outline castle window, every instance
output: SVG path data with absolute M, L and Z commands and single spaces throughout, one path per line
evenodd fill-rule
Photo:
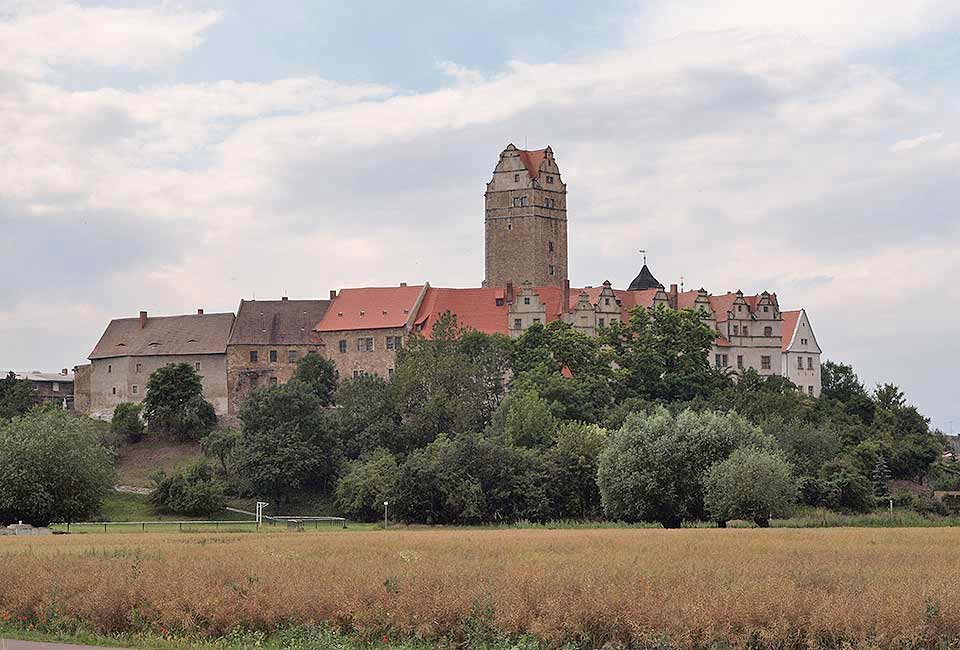
M 520 181 L 520 177 L 519 173 L 518 173 L 514 175 L 514 180 L 515 182 L 519 182 Z
M 737 325 L 733 325 L 732 330 L 733 335 L 735 335 L 735 336 L 739 334 L 739 328 Z
M 529 305 L 530 303 L 530 299 L 529 297 L 525 297 L 524 299 L 524 303 L 525 305 Z
M 522 329 L 522 319 L 517 318 L 515 319 L 514 320 L 514 329 Z
M 388 368 L 388 378 L 392 379 L 395 371 L 394 368 Z
M 771 337 L 772 335 L 772 328 L 771 326 L 768 326 L 764 327 L 764 336 L 767 337 Z
M 549 265 L 548 269 L 548 273 L 550 276 L 554 276 L 555 274 L 555 268 L 553 265 Z
M 289 350 L 288 353 L 288 362 L 293 363 L 297 361 L 298 359 L 298 351 L 294 350 Z
M 766 313 L 769 311 L 768 305 L 763 307 L 763 312 Z
M 270 363 L 276 363 L 278 360 L 278 352 L 275 350 L 270 350 L 269 353 L 269 359 Z
M 548 251 L 550 252 L 554 252 L 555 249 L 553 241 L 549 241 L 548 244 Z
M 549 184 L 553 184 L 553 177 L 551 176 L 547 176 L 547 183 Z
M 142 369 L 142 365 L 141 363 L 137 363 L 136 366 L 136 373 L 140 373 Z
M 605 325 L 605 319 L 603 318 L 598 318 L 598 326 L 600 327 L 604 327 Z
M 132 388 L 132 394 L 136 395 L 137 393 L 138 395 L 138 385 L 133 385 Z
M 495 301 L 496 306 L 503 306 L 504 304 L 504 299 L 502 298 L 497 298 Z
M 512 223 L 509 223 L 508 221 L 507 226 L 508 231 L 511 230 L 512 230 Z
M 361 370 L 354 370 L 353 372 L 353 376 L 355 379 L 361 377 L 366 374 L 365 371 Z
M 386 339 L 386 350 L 400 350 L 402 346 L 402 336 L 387 336 Z
M 808 385 L 808 393 L 811 397 L 812 396 L 814 395 L 814 386 L 810 385 L 809 387 Z
M 373 337 L 363 337 L 357 339 L 357 352 L 374 352 L 374 341 Z
M 278 381 L 277 377 L 271 377 L 270 380 L 270 385 L 272 386 L 276 386 L 278 385 Z
M 249 356 L 250 363 L 257 363 L 258 361 L 258 351 L 254 350 L 250 351 Z
M 803 369 L 803 359 L 802 357 L 798 357 L 797 360 L 797 368 L 801 370 Z
M 605 305 L 608 306 L 610 305 L 610 300 L 609 298 L 605 298 Z
M 112 373 L 112 365 L 109 365 L 108 363 L 107 370 L 108 374 Z
M 54 382 L 52 385 L 52 392 L 60 392 L 60 387 L 59 383 Z
M 811 357 L 807 357 L 807 368 L 812 370 L 813 368 L 813 358 Z
M 199 372 L 201 369 L 201 363 L 202 362 L 198 361 L 196 362 L 195 363 L 195 370 Z
M 747 336 L 749 335 L 748 330 L 748 326 L 746 325 L 744 325 L 742 329 L 742 332 L 743 336 Z
M 767 370 L 771 370 L 771 356 L 761 356 L 761 369 Z
M 534 324 L 540 324 L 541 322 L 542 321 L 538 318 L 534 318 L 533 321 Z
M 116 387 L 112 387 L 112 394 L 115 395 L 117 394 L 117 390 Z
M 737 358 L 737 368 L 739 369 L 743 369 L 744 365 L 743 360 L 743 355 L 738 355 Z

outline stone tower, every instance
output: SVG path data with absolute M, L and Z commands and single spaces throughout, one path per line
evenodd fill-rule
M 566 188 L 550 147 L 541 150 L 523 151 L 510 144 L 501 154 L 485 193 L 485 279 L 482 286 L 502 286 L 511 281 L 518 286 L 528 282 L 535 286 L 555 285 L 562 287 L 568 278 Z

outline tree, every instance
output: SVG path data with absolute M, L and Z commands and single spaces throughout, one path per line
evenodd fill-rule
M 844 404 L 845 411 L 857 417 L 863 422 L 869 426 L 873 421 L 875 405 L 865 389 L 851 366 L 830 361 L 821 364 L 821 380 L 822 386 L 821 397 L 836 400 Z
M 842 455 L 822 467 L 820 475 L 822 486 L 824 504 L 831 509 L 843 512 L 868 512 L 876 506 L 871 483 L 855 460 L 848 456 Z
M 0 420 L 12 418 L 27 413 L 36 403 L 35 392 L 28 381 L 18 379 L 15 373 L 10 371 L 5 378 L 0 379 Z
M 338 385 L 338 372 L 334 362 L 314 352 L 310 352 L 298 361 L 294 377 L 297 380 L 307 384 L 320 400 L 322 406 L 330 406 L 333 402 L 333 397 Z
M 399 470 L 395 457 L 386 449 L 377 449 L 363 459 L 348 462 L 345 473 L 337 483 L 336 494 L 336 503 L 341 513 L 353 519 L 364 521 L 373 521 L 380 517 L 383 501 L 395 501 L 396 486 Z
M 111 432 L 115 437 L 115 439 L 122 439 L 129 443 L 136 443 L 141 441 L 144 435 L 144 425 L 140 417 L 141 409 L 141 405 L 127 402 L 123 402 L 116 406 L 111 421 Z
M 169 434 L 181 440 L 196 440 L 216 426 L 216 417 L 214 409 L 203 397 L 202 380 L 193 367 L 187 363 L 174 363 L 162 367 L 153 372 L 148 380 L 146 397 L 143 402 L 143 412 L 151 431 Z
M 240 443 L 235 452 L 237 474 L 243 478 L 255 494 L 268 496 L 281 508 L 293 494 L 307 484 L 329 487 L 338 471 L 340 454 L 335 434 L 323 414 L 320 400 L 307 385 L 295 381 L 273 387 L 256 389 L 241 403 L 240 414 L 242 430 Z
M 400 421 L 392 403 L 389 384 L 378 375 L 367 374 L 344 381 L 338 388 L 334 396 L 336 407 L 328 412 L 327 416 L 340 441 L 344 455 L 349 459 L 357 459 L 379 448 L 386 448 L 396 453 L 409 451 L 413 446 L 403 439 Z
M 511 398 L 506 424 L 506 437 L 510 444 L 521 447 L 534 448 L 547 448 L 553 444 L 556 434 L 558 423 L 545 402 L 533 391 Z
M 614 433 L 600 457 L 597 479 L 606 516 L 613 519 L 628 521 L 656 521 L 667 527 L 677 527 L 685 520 L 703 520 L 706 515 L 703 500 L 703 475 L 711 465 L 726 458 L 736 449 L 743 447 L 772 448 L 773 441 L 737 414 L 697 413 L 687 410 L 675 417 L 662 407 L 651 415 L 631 414 L 622 429 Z
M 872 475 L 873 485 L 873 492 L 876 497 L 885 497 L 889 496 L 889 490 L 888 483 L 891 477 L 888 467 L 883 456 L 878 456 Z
M 45 525 L 52 522 L 75 522 L 90 518 L 98 512 L 103 496 L 111 489 L 113 481 L 113 457 L 111 452 L 100 443 L 98 430 L 92 420 L 73 416 L 62 411 L 50 409 L 30 413 L 0 424 L 0 523 L 21 521 L 35 525 Z
M 561 518 L 596 518 L 602 516 L 602 506 L 597 481 L 597 472 L 600 456 L 607 443 L 609 435 L 606 430 L 596 425 L 573 422 L 565 422 L 560 424 L 556 434 L 556 443 L 547 453 L 547 492 L 551 500 L 553 516 Z
M 184 470 L 168 475 L 161 469 L 151 477 L 155 486 L 150 495 L 151 505 L 159 512 L 165 512 L 190 516 L 209 516 L 222 511 L 226 503 L 224 484 L 216 477 L 210 466 L 205 463 L 198 463 Z
M 641 397 L 667 401 L 682 401 L 709 394 L 729 381 L 710 368 L 708 358 L 716 334 L 705 322 L 699 313 L 688 310 L 673 310 L 661 305 L 651 309 L 636 307 L 632 310 L 629 321 L 612 323 L 601 332 L 600 341 L 610 349 L 614 362 L 619 369 L 617 385 L 620 390 L 619 398 Z
M 780 454 L 751 448 L 742 448 L 733 451 L 729 457 L 709 468 L 704 478 L 704 501 L 707 512 L 717 521 L 723 523 L 733 519 L 744 519 L 752 521 L 761 527 L 768 527 L 770 518 L 788 514 L 795 500 L 798 489 L 789 464 Z
M 234 429 L 224 428 L 219 428 L 212 431 L 200 440 L 201 448 L 206 455 L 216 458 L 220 462 L 221 471 L 224 477 L 229 477 L 229 469 L 231 457 L 241 440 L 241 436 L 240 432 Z

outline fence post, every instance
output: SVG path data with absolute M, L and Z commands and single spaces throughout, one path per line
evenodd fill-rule
M 104 523 L 104 531 L 106 534 L 107 530 L 107 525 L 108 524 Z
M 145 522 L 142 522 L 142 532 L 145 532 Z
M 183 526 L 182 522 L 179 522 L 179 531 L 182 532 L 182 524 Z

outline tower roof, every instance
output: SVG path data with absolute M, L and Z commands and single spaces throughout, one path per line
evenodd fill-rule
M 530 177 L 535 180 L 539 177 L 541 167 L 546 155 L 546 148 L 539 150 L 519 150 L 520 157 L 527 169 Z
M 652 274 L 647 265 L 644 264 L 638 275 L 634 279 L 628 287 L 628 291 L 638 291 L 652 289 L 662 288 L 663 286 Z

